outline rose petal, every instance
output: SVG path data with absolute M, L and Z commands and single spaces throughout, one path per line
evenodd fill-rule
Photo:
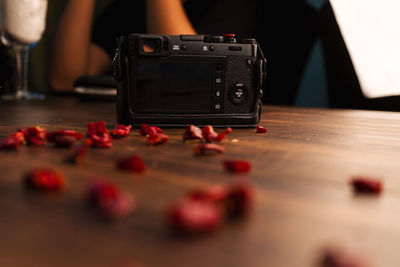
M 226 170 L 231 172 L 238 173 L 242 173 L 249 172 L 251 168 L 251 166 L 249 162 L 242 160 L 225 160 L 224 159 L 223 164 Z
M 134 155 L 129 157 L 121 159 L 117 162 L 117 167 L 121 169 L 128 170 L 136 172 L 144 172 L 146 168 L 141 158 L 137 155 Z
M 219 153 L 220 154 L 224 153 L 225 149 L 219 145 L 208 143 L 205 144 L 201 144 L 197 146 L 196 147 L 194 150 L 194 154 L 197 155 L 210 155 Z

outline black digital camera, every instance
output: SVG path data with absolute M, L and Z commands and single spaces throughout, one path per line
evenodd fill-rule
M 262 85 L 266 74 L 265 69 L 266 61 L 260 48 L 255 39 L 247 39 L 237 40 L 233 34 L 228 34 L 223 36 L 131 34 L 119 37 L 117 41 L 118 45 L 113 62 L 113 75 L 117 82 L 117 118 L 119 123 L 130 124 L 138 124 L 145 123 L 166 126 L 184 126 L 189 124 L 202 125 L 250 127 L 255 126 L 260 121 L 261 111 Z

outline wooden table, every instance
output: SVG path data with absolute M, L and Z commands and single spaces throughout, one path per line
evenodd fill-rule
M 112 149 L 90 149 L 86 163 L 80 166 L 67 165 L 63 160 L 70 151 L 55 148 L 47 144 L 44 148 L 22 147 L 17 151 L 0 151 L 0 266 L 133 266 L 137 262 L 144 266 L 286 266 L 291 267 L 314 266 L 324 245 L 333 244 L 358 250 L 376 266 L 400 266 L 399 246 L 400 242 L 400 113 L 279 107 L 265 107 L 261 122 L 268 130 L 268 134 L 256 134 L 254 129 L 235 129 L 223 145 L 226 149 L 225 155 L 208 157 L 193 157 L 193 144 L 184 144 L 181 139 L 183 129 L 165 129 L 170 138 L 167 144 L 159 146 L 148 146 L 136 130 L 127 138 L 114 141 Z M 197 238 L 179 238 L 171 234 L 164 221 L 165 207 L 179 199 L 190 189 L 234 181 L 239 176 L 226 173 L 220 164 L 223 158 L 238 158 L 251 161 L 253 168 L 248 177 L 256 185 L 257 203 L 248 220 L 226 224 L 218 233 Z M 85 123 L 104 119 L 110 128 L 115 124 L 115 109 L 112 103 L 81 102 L 73 98 L 66 97 L 26 102 L 0 102 L 0 136 L 5 137 L 16 129 L 33 125 L 41 125 L 49 130 L 72 129 L 85 133 Z M 136 196 L 138 204 L 137 211 L 122 221 L 111 223 L 102 220 L 85 207 L 83 197 L 88 182 L 97 177 L 103 177 L 113 181 Z M 28 194 L 22 187 L 22 177 L 25 172 L 36 166 L 49 166 L 58 168 L 66 174 L 69 186 L 63 194 L 56 196 Z M 359 173 L 384 178 L 385 190 L 381 197 L 361 197 L 354 195 L 348 183 L 351 176 Z M 133 153 L 140 154 L 149 168 L 144 175 L 138 175 L 122 172 L 115 168 L 115 159 Z

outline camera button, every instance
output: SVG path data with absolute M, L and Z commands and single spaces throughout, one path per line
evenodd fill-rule
M 209 47 L 209 51 L 215 51 L 215 46 L 214 45 L 210 45 Z
M 235 98 L 238 99 L 242 99 L 244 96 L 244 90 L 241 88 L 236 88 L 233 93 Z
M 222 63 L 217 63 L 216 68 L 217 71 L 222 71 L 224 68 L 224 64 Z
M 217 97 L 220 97 L 221 95 L 221 91 L 219 90 L 218 89 L 215 93 L 216 98 Z
M 187 45 L 183 44 L 180 46 L 180 49 L 184 51 L 187 50 Z
M 242 104 L 246 102 L 248 97 L 248 93 L 247 89 L 243 84 L 239 83 L 238 84 L 234 84 L 229 93 L 229 99 L 235 104 Z
M 215 83 L 217 84 L 221 84 L 222 82 L 222 78 L 216 78 Z
M 216 110 L 220 110 L 222 107 L 223 106 L 219 103 L 217 103 L 214 105 L 214 109 Z

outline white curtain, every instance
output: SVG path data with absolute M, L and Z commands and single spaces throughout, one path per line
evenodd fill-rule
M 367 97 L 373 98 L 394 95 L 400 95 L 400 0 L 330 0 L 333 9 L 342 34 L 351 57 L 364 94 Z

